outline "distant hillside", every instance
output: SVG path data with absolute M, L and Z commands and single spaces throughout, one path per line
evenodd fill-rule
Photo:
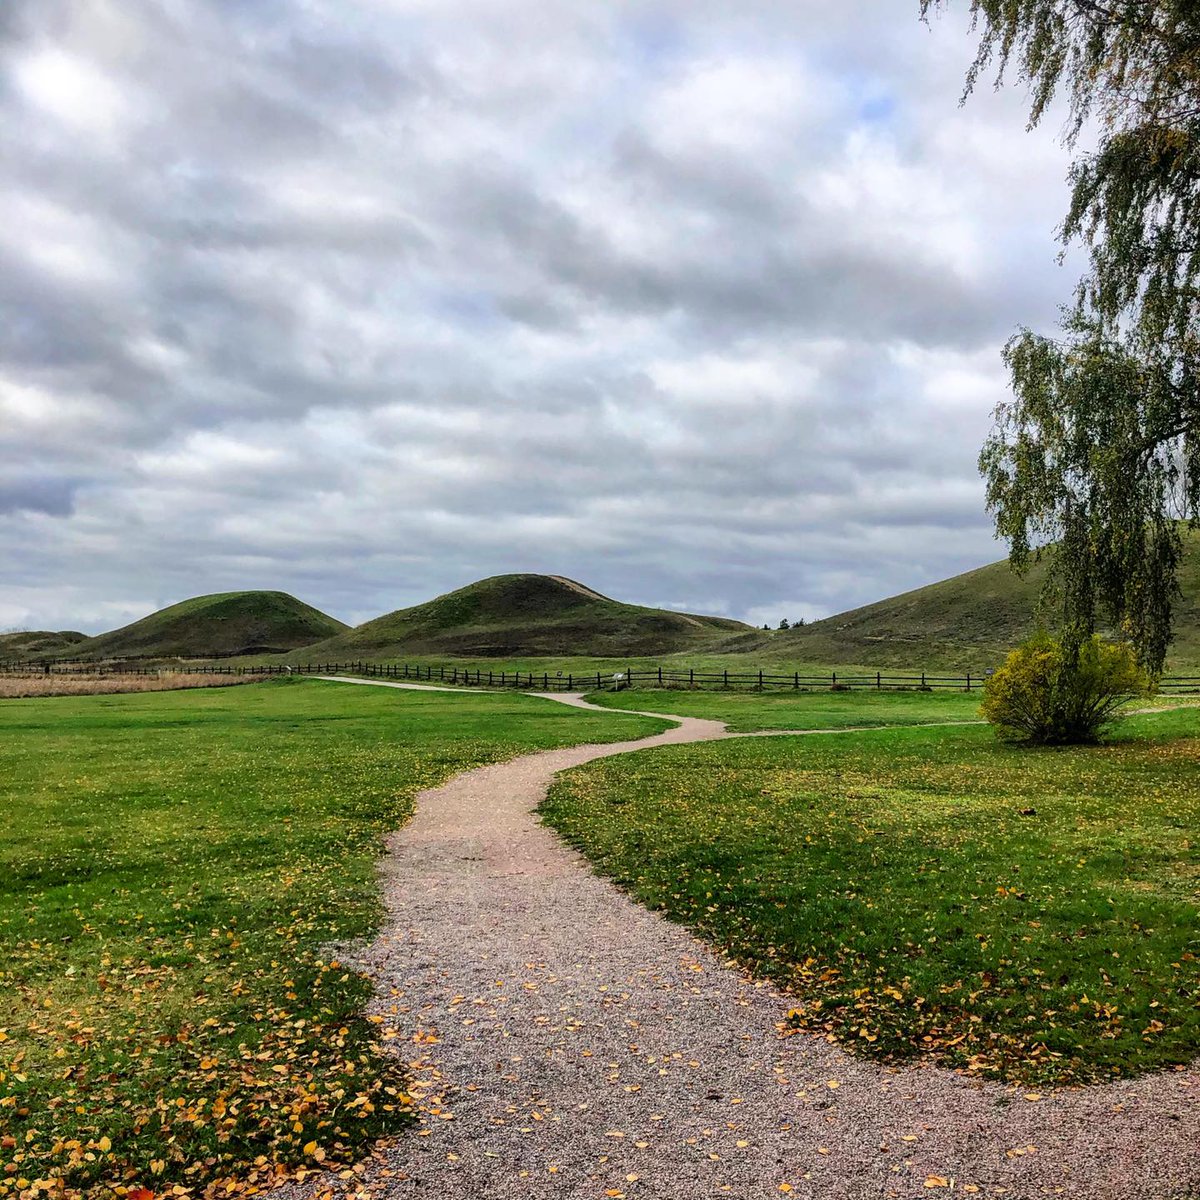
M 562 576 L 515 574 L 491 577 L 417 606 L 384 615 L 303 651 L 303 655 L 319 659 L 431 655 L 477 657 L 567 655 L 607 656 L 661 654 L 707 646 L 718 639 L 749 628 L 731 619 L 699 616 L 620 603 Z
M 123 628 L 88 639 L 73 648 L 72 654 L 84 658 L 121 657 L 199 657 L 218 655 L 285 652 L 326 638 L 349 628 L 345 624 L 280 591 L 245 591 L 201 596 L 167 607 Z
M 803 661 L 890 666 L 979 669 L 998 663 L 1006 653 L 1038 627 L 1038 599 L 1048 564 L 1036 564 L 1023 579 L 1014 574 L 1005 560 L 969 572 L 798 628 L 763 638 L 755 645 L 738 647 L 742 652 Z M 1189 535 L 1180 574 L 1181 596 L 1176 603 L 1176 636 L 1168 661 L 1168 669 L 1200 664 L 1200 537 Z
M 20 631 L 0 635 L 0 661 L 13 660 L 23 660 L 50 655 L 58 655 L 69 650 L 86 639 L 86 634 L 74 631 Z

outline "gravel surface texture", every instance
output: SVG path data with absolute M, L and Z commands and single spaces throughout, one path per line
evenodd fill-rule
M 638 742 L 550 751 L 469 772 L 419 796 L 414 820 L 393 835 L 382 869 L 389 920 L 360 961 L 377 982 L 375 1009 L 411 1069 L 423 1125 L 365 1171 L 365 1183 L 373 1196 L 533 1198 L 801 1197 L 840 1198 L 934 1196 L 945 1193 L 1017 1198 L 1059 1196 L 1089 1200 L 1200 1197 L 1200 1066 L 1095 1088 L 1034 1094 L 926 1067 L 892 1068 L 854 1057 L 815 1034 L 780 1035 L 789 997 L 769 985 L 756 983 L 679 927 L 633 903 L 540 823 L 535 811 L 556 771 L 646 747 L 730 737 L 719 722 L 678 718 L 678 728 Z M 546 699 L 590 708 L 581 697 L 554 695 Z

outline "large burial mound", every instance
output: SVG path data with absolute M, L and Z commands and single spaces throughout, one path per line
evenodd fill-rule
M 0 661 L 23 661 L 40 657 L 68 655 L 74 647 L 86 640 L 86 634 L 74 631 L 16 631 L 0 635 Z
M 89 659 L 118 657 L 189 658 L 226 655 L 286 652 L 346 630 L 348 626 L 288 594 L 274 591 L 246 591 L 199 596 L 163 609 L 118 630 L 93 637 L 74 647 L 71 655 Z
M 1039 597 L 1048 563 L 1035 564 L 1026 576 L 1019 577 L 1002 561 L 762 640 L 746 651 L 803 661 L 958 670 L 979 669 L 1001 662 L 1005 654 L 1039 627 Z M 1187 535 L 1179 579 L 1181 591 L 1176 603 L 1175 638 L 1167 669 L 1181 670 L 1200 665 L 1200 535 Z M 1052 611 L 1044 623 L 1054 627 Z
M 419 605 L 379 617 L 302 652 L 317 660 L 433 655 L 450 657 L 631 656 L 666 653 L 706 647 L 716 640 L 748 628 L 740 622 L 620 603 L 561 575 L 512 574 L 489 578 Z

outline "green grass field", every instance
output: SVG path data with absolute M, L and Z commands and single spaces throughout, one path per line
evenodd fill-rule
M 980 692 L 953 691 L 923 692 L 856 691 L 838 692 L 829 691 L 761 693 L 633 690 L 591 693 L 587 700 L 610 709 L 669 714 L 721 720 L 733 731 L 837 729 L 855 727 L 897 726 L 979 720 Z
M 161 1193 L 170 1183 L 198 1188 L 274 1165 L 353 1161 L 368 1141 L 405 1123 L 410 1107 L 393 1058 L 377 1054 L 382 1030 L 361 1016 L 370 986 L 337 962 L 335 946 L 369 935 L 381 917 L 375 871 L 385 833 L 408 818 L 414 794 L 462 769 L 540 748 L 635 737 L 662 727 L 650 719 L 583 713 L 514 694 L 451 696 L 305 681 L 196 692 L 0 701 L 0 1196 L 57 1177 L 73 1188 L 144 1184 Z
M 1090 1081 L 1185 1063 L 1200 1052 L 1200 712 L 1187 710 L 1127 718 L 1110 744 L 1094 748 L 1034 751 L 1005 747 L 985 728 L 902 729 L 721 743 L 650 750 L 577 769 L 560 778 L 543 810 L 547 820 L 633 896 L 688 925 L 757 972 L 796 988 L 795 1021 L 869 1054 L 895 1059 L 925 1057 L 984 1075 L 1036 1084 Z M 758 709 L 743 725 L 775 719 Z
M 540 748 L 642 736 L 662 727 L 650 717 L 583 713 L 512 693 L 421 694 L 297 680 L 212 691 L 0 702 L 0 1197 L 55 1178 L 82 1192 L 136 1186 L 212 1189 L 228 1178 L 263 1183 L 279 1169 L 345 1163 L 412 1118 L 400 1057 L 379 1054 L 381 1043 L 413 1034 L 363 1017 L 370 984 L 337 958 L 379 923 L 376 867 L 385 833 L 408 818 L 415 793 L 469 767 Z M 569 772 L 552 790 L 546 818 L 636 897 L 686 923 L 757 971 L 796 988 L 796 1022 L 888 1059 L 923 1056 L 977 1073 L 1036 1084 L 1095 1080 L 1190 1061 L 1200 1050 L 1200 846 L 1200 713 L 1195 708 L 1127 718 L 1110 745 L 1082 750 L 1014 751 L 981 727 L 911 728 L 918 723 L 973 720 L 979 696 L 952 692 L 759 694 L 631 691 L 598 697 L 604 705 L 714 717 L 741 729 L 896 727 L 650 750 Z

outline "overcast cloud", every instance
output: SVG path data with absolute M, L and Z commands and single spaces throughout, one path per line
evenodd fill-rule
M 248 587 L 283 588 L 352 623 L 500 571 L 562 572 L 624 599 L 771 621 L 825 615 L 998 558 L 974 461 L 1005 383 L 999 349 L 1019 324 L 1049 325 L 1075 278 L 1055 261 L 1054 230 L 1066 208 L 1066 160 L 1053 122 L 1029 135 L 1021 93 L 987 91 L 956 107 L 973 47 L 962 11 L 923 27 L 915 2 L 627 0 L 4 0 L 0 31 L 0 627 L 106 629 L 193 594 Z

